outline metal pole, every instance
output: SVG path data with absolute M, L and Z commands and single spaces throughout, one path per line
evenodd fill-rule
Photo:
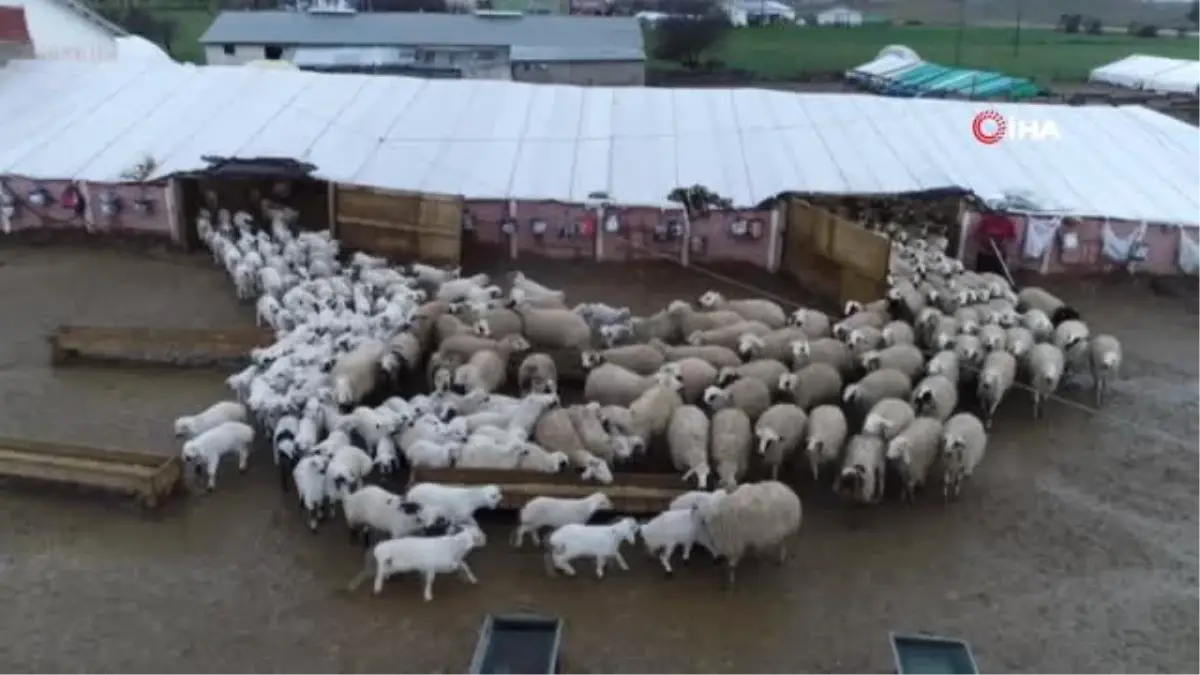
M 1018 0 L 1016 4 L 1016 24 L 1014 38 L 1014 57 L 1020 56 L 1019 55 L 1021 32 L 1022 10 L 1023 0 Z
M 961 64 L 961 58 L 962 46 L 964 35 L 966 12 L 966 0 L 958 0 L 959 6 L 959 13 L 958 32 L 956 37 L 955 50 L 955 65 L 958 66 Z

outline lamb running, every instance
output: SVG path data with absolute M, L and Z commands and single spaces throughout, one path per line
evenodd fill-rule
M 1033 392 L 1033 416 L 1035 420 L 1040 418 L 1044 401 L 1053 395 L 1057 389 L 1065 371 L 1065 357 L 1061 349 L 1050 343 L 1038 343 L 1028 352 L 1025 362 Z
M 699 535 L 698 525 L 696 520 L 690 509 L 666 510 L 638 527 L 647 551 L 652 557 L 657 557 L 667 574 L 674 573 L 670 562 L 676 548 L 682 548 L 682 559 L 688 562 L 693 547 L 697 542 Z
M 471 585 L 479 582 L 464 559 L 470 551 L 486 545 L 486 535 L 476 527 L 468 527 L 455 533 L 437 537 L 408 537 L 380 542 L 367 554 L 364 569 L 350 584 L 350 591 L 354 590 L 374 573 L 374 594 L 381 594 L 385 579 L 406 572 L 421 572 L 424 583 L 423 597 L 426 602 L 432 601 L 432 586 L 435 576 L 440 573 L 459 572 Z
M 352 544 L 360 541 L 364 545 L 369 545 L 371 532 L 382 532 L 392 539 L 408 536 L 437 524 L 437 516 L 419 504 L 406 501 L 400 496 L 374 485 L 367 485 L 343 498 L 342 506 Z
M 634 519 L 626 517 L 607 525 L 567 524 L 555 530 L 548 539 L 547 562 L 547 571 L 553 575 L 556 569 L 574 577 L 576 573 L 570 562 L 581 557 L 590 557 L 595 560 L 597 579 L 603 578 L 607 561 L 612 558 L 622 570 L 628 571 L 629 567 L 620 552 L 621 543 L 635 544 L 639 526 Z
M 247 470 L 250 450 L 254 439 L 254 428 L 242 422 L 228 421 L 215 426 L 185 442 L 182 447 L 181 456 L 185 464 L 193 468 L 196 473 L 207 478 L 206 489 L 211 492 L 215 489 L 217 472 L 222 456 L 234 454 L 238 457 L 238 469 L 243 472 Z
M 430 483 L 419 483 L 408 490 L 405 499 L 423 506 L 446 520 L 452 525 L 461 525 L 476 526 L 474 514 L 481 509 L 496 509 L 502 501 L 501 489 L 495 485 L 465 486 Z
M 519 525 L 514 531 L 510 541 L 514 547 L 521 547 L 526 533 L 531 536 L 535 545 L 541 546 L 540 530 L 547 528 L 555 529 L 570 524 L 585 524 L 597 511 L 614 509 L 611 500 L 602 492 L 596 492 L 584 497 L 575 499 L 538 496 L 526 503 L 519 513 Z
M 246 422 L 249 414 L 246 406 L 235 401 L 221 401 L 194 415 L 178 417 L 174 423 L 174 433 L 177 438 L 190 439 L 226 422 Z

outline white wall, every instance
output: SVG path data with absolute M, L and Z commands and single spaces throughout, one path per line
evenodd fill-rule
M 0 4 L 12 6 L 24 6 L 27 26 L 33 43 L 36 57 L 48 59 L 101 61 L 116 59 L 117 48 L 114 36 L 107 30 L 75 12 L 66 5 L 54 0 L 0 0 Z
M 817 19 L 818 25 L 839 25 L 856 26 L 863 24 L 863 16 L 860 11 L 843 8 L 834 8 L 818 14 Z

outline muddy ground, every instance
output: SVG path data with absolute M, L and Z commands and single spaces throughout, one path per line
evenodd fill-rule
M 547 579 L 537 553 L 508 549 L 506 520 L 492 526 L 493 545 L 472 558 L 480 586 L 440 577 L 432 605 L 423 604 L 415 580 L 390 582 L 381 598 L 344 590 L 363 559 L 338 526 L 308 534 L 292 502 L 279 495 L 266 457 L 257 457 L 248 475 L 224 470 L 217 494 L 180 499 L 150 517 L 124 501 L 6 483 L 0 496 L 0 669 L 10 672 L 463 672 L 485 613 L 528 609 L 566 618 L 565 665 L 573 672 L 891 672 L 888 630 L 926 630 L 970 639 L 982 669 L 991 672 L 1196 672 L 1198 665 L 1197 588 L 1197 327 L 1194 295 L 1164 299 L 1145 288 L 1096 284 L 1069 291 L 1097 329 L 1121 336 L 1126 346 L 1126 373 L 1102 415 L 1058 401 L 1042 423 L 1031 424 L 1028 397 L 1020 393 L 1005 403 L 985 463 L 956 505 L 926 497 L 913 509 L 890 504 L 852 519 L 801 484 L 807 510 L 802 535 L 787 566 L 746 565 L 733 592 L 722 591 L 715 569 L 699 559 L 670 580 L 640 554 L 630 556 L 634 570 L 605 579 Z M 227 282 L 201 259 L 152 261 L 129 254 L 78 250 L 12 248 L 0 250 L 0 397 L 0 434 L 175 452 L 169 421 L 224 396 L 220 374 L 48 369 L 44 335 L 58 323 L 175 326 L 227 326 L 248 324 L 249 308 L 236 306 Z M 613 272 L 578 268 L 543 281 L 565 284 L 580 300 L 629 301 L 643 311 L 676 295 L 696 295 L 711 284 L 665 268 Z

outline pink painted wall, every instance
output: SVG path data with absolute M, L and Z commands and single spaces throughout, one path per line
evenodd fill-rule
M 18 206 L 10 225 L 12 231 L 59 229 L 68 230 L 84 230 L 95 233 L 132 234 L 147 234 L 173 239 L 168 206 L 166 200 L 167 186 L 161 183 L 141 185 L 75 183 L 86 201 L 82 215 L 62 206 L 60 200 L 64 192 L 73 184 L 69 181 L 34 181 L 18 177 L 6 177 L 3 181 L 16 198 Z M 106 188 L 113 190 L 122 203 L 121 211 L 113 217 L 102 216 L 99 205 L 100 196 Z M 24 202 L 35 187 L 40 187 L 48 191 L 50 201 L 44 206 L 39 207 Z M 149 199 L 153 204 L 151 213 L 143 214 L 133 210 L 133 200 L 142 198 Z
M 595 235 L 596 227 L 593 221 L 591 236 L 576 233 L 575 228 L 587 219 L 595 220 L 595 212 L 589 212 L 584 206 L 551 202 L 517 202 L 514 217 L 517 224 L 517 257 L 535 256 L 554 259 L 595 260 Z M 544 235 L 538 236 L 533 233 L 531 223 L 540 219 L 547 225 Z
M 1047 274 L 1087 274 L 1111 271 L 1122 266 L 1102 256 L 1103 240 L 1102 236 L 1104 221 L 1095 219 L 1075 219 L 1072 229 L 1079 237 L 1079 247 L 1073 251 L 1062 251 L 1057 236 L 1049 251 L 1045 270 Z M 1179 228 L 1173 225 L 1149 224 L 1144 239 L 1149 248 L 1146 260 L 1135 268 L 1141 273 L 1168 275 L 1182 273 L 1177 264 L 1178 249 L 1181 233 Z M 1027 219 L 1022 215 L 1009 215 L 1010 220 L 1016 225 L 1018 237 L 1005 251 L 1010 268 L 1037 271 L 1042 270 L 1042 259 L 1025 259 L 1022 255 Z M 977 252 L 977 245 L 972 232 L 979 214 L 968 213 L 968 229 L 963 232 L 967 242 L 963 249 L 963 260 L 970 264 Z M 1138 229 L 1138 222 L 1108 221 L 1114 233 L 1121 238 Z M 1061 233 L 1069 230 L 1060 228 Z
M 694 238 L 699 237 L 701 242 L 699 250 L 694 246 L 691 255 L 691 260 L 696 263 L 731 262 L 741 262 L 767 268 L 771 215 L 770 211 L 747 211 L 714 213 L 691 223 L 691 233 Z M 742 219 L 748 223 L 757 220 L 760 224 L 761 238 L 755 239 L 734 237 L 730 230 L 732 223 L 738 219 Z

